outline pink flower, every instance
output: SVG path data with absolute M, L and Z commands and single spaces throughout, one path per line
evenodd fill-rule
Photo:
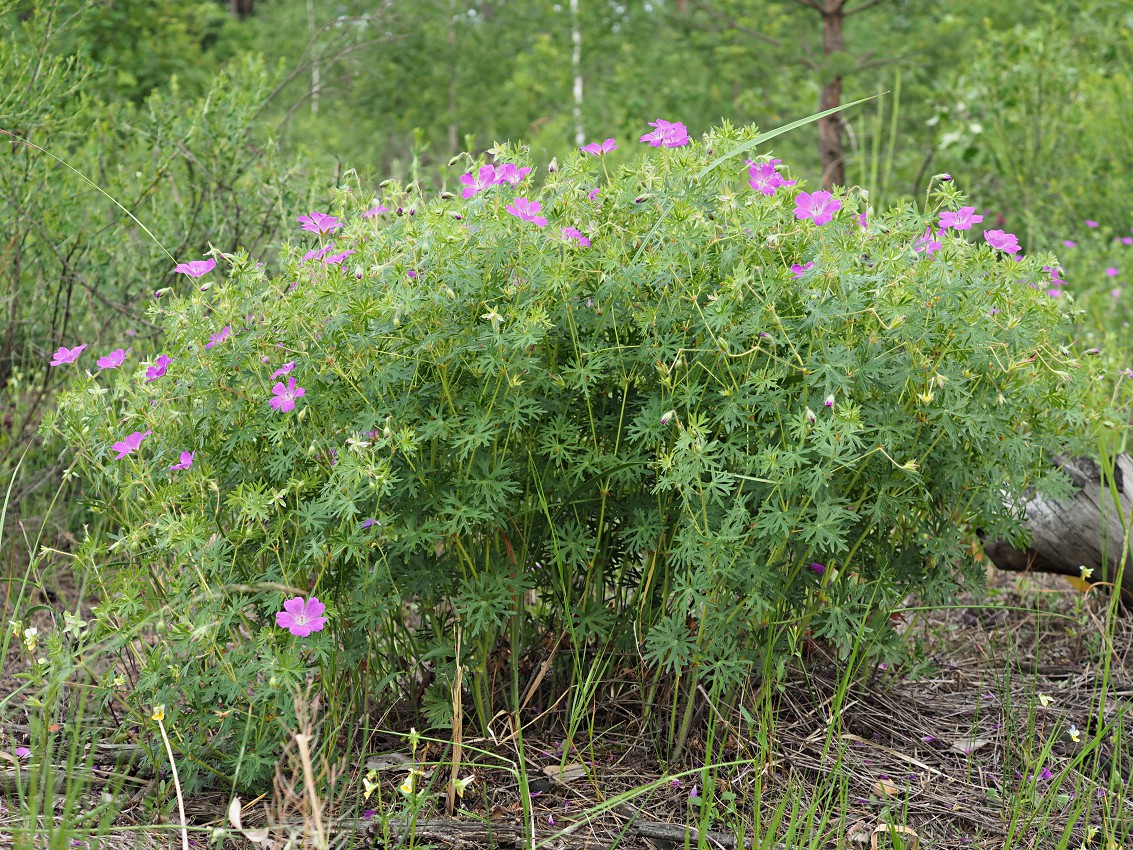
M 363 218 L 374 218 L 389 210 L 383 205 L 379 203 L 362 213 Z
M 587 145 L 580 148 L 580 151 L 588 153 L 597 156 L 601 156 L 618 148 L 614 138 L 609 138 L 600 144 L 596 142 Z
M 1105 274 L 1110 277 L 1117 277 L 1120 271 L 1115 267 L 1110 267 L 1105 270 Z
M 547 225 L 547 219 L 539 214 L 541 210 L 541 204 L 523 197 L 517 197 L 514 201 L 505 208 L 508 213 L 521 219 L 535 224 L 541 228 Z
M 1111 297 L 1115 299 L 1119 298 L 1123 291 L 1119 288 L 1115 288 L 1110 291 Z
M 320 248 L 312 249 L 304 254 L 302 261 L 305 262 L 313 260 L 317 260 L 322 261 L 325 256 L 335 247 L 333 242 Z
M 1064 240 L 1063 244 L 1067 248 L 1072 248 L 1077 247 L 1077 243 L 1071 240 Z
M 985 230 L 983 234 L 988 244 L 995 249 L 1003 251 L 1008 254 L 1013 255 L 1019 252 L 1020 248 L 1017 238 L 1014 234 L 1006 233 L 1001 230 Z
M 1129 237 L 1122 237 L 1120 240 L 1124 245 L 1133 246 L 1133 236 Z
M 749 186 L 765 196 L 773 196 L 778 187 L 795 186 L 796 180 L 786 181 L 778 172 L 776 166 L 782 162 L 778 159 L 774 159 L 768 162 L 759 163 L 749 160 L 745 162 L 749 167 Z
M 66 364 L 74 363 L 85 348 L 87 344 L 82 344 L 74 348 L 70 349 L 61 346 L 55 354 L 49 365 L 53 367 Z
M 796 197 L 796 204 L 795 215 L 798 220 L 812 219 L 816 225 L 820 226 L 831 221 L 834 213 L 841 209 L 841 201 L 833 197 L 831 193 L 823 191 L 817 191 L 813 193 L 800 192 Z
M 1085 225 L 1089 228 L 1094 229 L 1099 227 L 1099 222 L 1091 220 L 1085 220 Z
M 921 238 L 917 242 L 914 247 L 914 252 L 923 252 L 929 257 L 942 247 L 942 243 L 939 240 L 939 234 L 933 234 L 929 226 Z
M 171 363 L 171 359 L 166 354 L 160 354 L 154 364 L 147 369 L 146 374 L 147 383 L 151 382 L 165 375 L 168 367 Z
M 31 750 L 26 747 L 17 747 L 14 752 L 15 756 L 19 759 L 25 759 L 31 756 Z
M 131 349 L 124 350 L 120 348 L 100 358 L 96 361 L 96 365 L 101 369 L 112 369 L 121 366 L 125 359 Z
M 180 453 L 179 459 L 179 463 L 169 466 L 169 470 L 186 470 L 190 469 L 193 463 L 194 456 L 193 452 L 186 451 Z
M 793 264 L 790 267 L 793 274 L 796 279 L 800 278 L 815 265 L 813 261 L 809 261 L 805 265 Z
M 477 174 L 470 172 L 460 176 L 460 182 L 466 186 L 462 191 L 462 197 L 467 200 L 496 182 L 496 168 L 490 164 L 482 165 Z
M 957 230 L 969 230 L 973 225 L 983 221 L 983 216 L 979 215 L 975 215 L 975 208 L 971 206 L 966 206 L 955 212 L 947 211 L 941 214 L 939 225 L 943 228 L 951 228 Z
M 561 237 L 564 241 L 575 240 L 583 247 L 589 247 L 591 243 L 589 239 L 580 231 L 573 227 L 564 227 L 561 232 Z
M 342 226 L 339 219 L 320 212 L 313 212 L 308 215 L 299 217 L 298 220 L 301 224 L 303 230 L 323 235 L 330 233 Z
M 529 167 L 518 168 L 515 164 L 505 163 L 496 170 L 496 175 L 494 181 L 495 184 L 502 184 L 507 183 L 514 186 L 520 182 L 533 170 Z
M 341 264 L 346 257 L 356 252 L 353 250 L 347 250 L 322 258 L 321 262 L 325 265 L 336 265 Z
M 868 228 L 868 212 L 863 211 L 857 218 L 860 228 L 864 230 Z
M 275 378 L 285 375 L 291 372 L 296 364 L 293 360 L 285 364 L 274 372 L 270 377 Z
M 269 401 L 270 406 L 281 412 L 290 412 L 295 406 L 295 400 L 305 395 L 305 388 L 298 387 L 294 378 L 290 376 L 286 388 L 282 382 L 277 382 L 272 388 L 272 392 L 275 397 Z
M 222 330 L 217 333 L 212 335 L 209 342 L 205 344 L 204 348 L 208 349 L 226 340 L 231 334 L 231 327 L 226 325 Z
M 600 187 L 596 187 L 587 192 L 588 199 L 592 201 L 596 199 L 599 195 L 600 191 Z
M 117 452 L 116 459 L 121 459 L 139 449 L 142 441 L 152 433 L 152 429 L 148 429 L 144 432 L 135 432 L 110 447 Z
M 327 623 L 327 618 L 323 615 L 326 609 L 324 604 L 315 597 L 305 600 L 301 597 L 294 597 L 284 602 L 284 611 L 276 613 L 277 626 L 289 630 L 291 634 L 300 637 L 306 637 L 314 632 L 321 631 Z
M 200 277 L 214 269 L 216 265 L 216 261 L 213 257 L 206 260 L 197 260 L 186 263 L 182 263 L 175 266 L 174 272 L 187 275 L 194 278 Z
M 641 136 L 639 141 L 647 143 L 653 147 L 680 147 L 688 144 L 689 140 L 686 127 L 680 122 L 669 122 L 659 118 L 656 122 L 650 122 L 648 126 L 655 127 L 654 131 Z

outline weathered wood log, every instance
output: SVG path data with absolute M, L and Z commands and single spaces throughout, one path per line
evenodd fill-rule
M 1026 549 L 1017 549 L 1005 541 L 983 541 L 984 551 L 996 567 L 1006 570 L 1024 572 L 1029 571 L 1081 577 L 1083 566 L 1091 572 L 1090 581 L 1112 584 L 1119 576 L 1123 601 L 1127 607 L 1133 604 L 1133 563 L 1128 563 L 1120 570 L 1126 539 L 1121 520 L 1133 521 L 1133 459 L 1127 454 L 1120 454 L 1115 459 L 1112 472 L 1104 470 L 1092 459 L 1055 457 L 1053 462 L 1068 475 L 1077 490 L 1068 500 L 1050 500 L 1036 494 L 1025 506 L 1025 524 L 1032 537 L 1032 544 Z M 1113 490 L 1117 493 L 1119 505 L 1114 503 Z

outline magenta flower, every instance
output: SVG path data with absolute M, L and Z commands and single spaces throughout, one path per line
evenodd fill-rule
M 834 213 L 841 209 L 841 201 L 833 197 L 831 193 L 823 191 L 817 191 L 813 193 L 800 192 L 796 197 L 796 204 L 795 215 L 798 220 L 812 219 L 815 224 L 820 226 L 831 221 Z
M 1117 277 L 1120 271 L 1115 267 L 1110 267 L 1105 270 L 1105 274 L 1110 277 Z
M 1071 240 L 1064 240 L 1063 244 L 1067 248 L 1072 248 L 1077 247 L 1077 243 Z
M 299 217 L 298 220 L 301 224 L 303 230 L 322 235 L 332 232 L 342 226 L 339 219 L 320 212 L 313 212 L 308 215 Z
M 541 228 L 547 225 L 547 219 L 539 214 L 541 210 L 541 204 L 523 197 L 517 197 L 514 202 L 506 207 L 506 211 L 510 214 L 521 219 L 535 224 Z
M 216 265 L 216 261 L 213 257 L 206 260 L 197 260 L 186 263 L 182 263 L 175 266 L 174 272 L 197 278 L 212 271 Z
M 863 211 L 857 218 L 859 225 L 861 229 L 866 230 L 868 226 L 868 211 Z
M 31 750 L 26 747 L 17 747 L 14 752 L 15 756 L 19 759 L 25 759 L 31 756 Z
M 335 248 L 334 243 L 332 242 L 320 248 L 312 249 L 304 254 L 302 261 L 305 262 L 313 260 L 317 260 L 325 263 L 324 257 Z
M 1122 237 L 1120 240 L 1123 244 L 1129 246 L 1133 246 L 1133 236 L 1129 237 Z
M 561 232 L 561 237 L 564 241 L 575 240 L 583 247 L 589 247 L 591 243 L 589 239 L 580 231 L 573 227 L 564 227 Z
M 121 459 L 130 454 L 138 450 L 143 440 L 152 433 L 152 429 L 148 429 L 144 432 L 135 432 L 110 447 L 117 452 L 116 459 Z
M 209 342 L 205 344 L 204 348 L 208 349 L 226 340 L 231 334 L 231 327 L 226 325 L 222 330 L 217 333 L 212 335 Z
M 465 174 L 460 177 L 460 182 L 466 186 L 462 191 L 462 197 L 467 200 L 496 182 L 496 168 L 489 163 L 480 167 L 479 171 L 475 175 L 471 172 Z
M 323 265 L 338 265 L 342 263 L 344 259 L 356 252 L 353 250 L 348 250 L 324 257 L 321 261 Z
M 795 186 L 796 180 L 786 181 L 778 172 L 776 166 L 782 162 L 778 159 L 774 159 L 768 162 L 759 163 L 749 160 L 745 162 L 749 167 L 749 186 L 765 196 L 773 196 L 778 187 Z
M 61 346 L 55 354 L 49 365 L 53 367 L 66 364 L 74 363 L 85 348 L 87 344 L 83 344 L 71 349 Z
M 1111 297 L 1115 299 L 1119 298 L 1123 291 L 1119 288 L 1115 288 L 1110 291 Z
M 519 168 L 515 165 L 510 163 L 505 163 L 496 170 L 496 175 L 494 181 L 495 184 L 502 184 L 506 183 L 514 186 L 523 180 L 532 170 L 530 167 L 525 167 Z
M 597 142 L 586 145 L 580 148 L 580 151 L 588 153 L 595 156 L 601 156 L 618 148 L 614 139 L 610 138 L 599 144 Z
M 186 470 L 190 469 L 193 463 L 194 456 L 193 452 L 186 451 L 179 454 L 179 463 L 169 466 L 169 470 Z
M 101 369 L 112 369 L 121 366 L 125 359 L 131 349 L 124 350 L 120 348 L 100 358 L 96 361 L 96 365 Z
M 269 401 L 270 406 L 281 412 L 290 412 L 295 406 L 295 401 L 305 395 L 305 388 L 298 387 L 294 378 L 290 376 L 286 388 L 282 382 L 277 382 L 272 388 L 272 392 L 275 397 Z
M 149 367 L 146 372 L 146 382 L 149 383 L 165 375 L 168 367 L 172 361 L 167 355 L 161 353 L 155 362 L 155 364 Z
M 285 375 L 291 372 L 296 364 L 293 360 L 285 364 L 274 372 L 270 377 L 275 378 Z
M 682 122 L 669 122 L 659 118 L 656 122 L 650 122 L 648 126 L 655 127 L 654 131 L 641 136 L 639 141 L 647 143 L 653 147 L 679 147 L 689 144 L 689 139 L 687 133 L 687 129 Z
M 1013 255 L 1019 252 L 1020 248 L 1017 238 L 1014 234 L 1006 233 L 1001 230 L 985 230 L 983 233 L 985 239 L 990 246 L 1009 254 Z
M 826 569 L 824 565 L 820 563 L 815 562 L 808 565 L 808 569 L 810 569 L 814 574 L 819 576 L 823 575 Z
M 301 597 L 294 597 L 283 602 L 284 611 L 276 613 L 277 626 L 289 630 L 291 634 L 300 637 L 306 637 L 315 632 L 320 631 L 326 626 L 327 618 L 323 615 L 326 609 L 324 604 L 315 597 L 305 600 Z
M 1091 220 L 1085 220 L 1085 225 L 1089 228 L 1093 229 L 1099 227 L 1099 222 Z
M 587 194 L 589 200 L 594 201 L 598 197 L 600 193 L 600 187 L 596 187 L 591 189 Z
M 364 218 L 374 218 L 389 210 L 383 205 L 379 203 L 362 213 Z
M 815 265 L 812 260 L 804 265 L 795 264 L 791 264 L 791 271 L 796 279 L 800 278 Z
M 932 234 L 931 227 L 927 227 L 923 236 L 917 242 L 914 247 L 914 252 L 923 252 L 929 257 L 942 247 L 942 243 L 939 241 L 939 234 Z
M 966 206 L 955 212 L 947 211 L 941 214 L 939 225 L 942 228 L 949 228 L 957 230 L 969 230 L 973 225 L 983 221 L 983 216 L 974 214 L 976 209 L 971 206 Z

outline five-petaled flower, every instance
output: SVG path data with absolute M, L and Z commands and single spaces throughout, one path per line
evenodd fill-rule
M 295 378 L 289 377 L 287 387 L 281 382 L 277 382 L 272 388 L 273 397 L 269 402 L 270 406 L 281 412 L 290 412 L 295 406 L 295 401 L 305 395 L 305 388 L 297 386 Z
M 796 279 L 800 278 L 815 265 L 813 261 L 809 261 L 805 265 L 801 265 L 793 263 L 790 268 L 793 274 Z
M 595 142 L 587 145 L 580 148 L 581 151 L 596 156 L 601 156 L 618 148 L 614 138 L 609 138 L 601 143 Z
M 320 212 L 313 212 L 308 215 L 298 217 L 298 220 L 301 224 L 303 230 L 323 235 L 332 232 L 342 226 L 339 219 Z
M 383 213 L 388 211 L 388 208 L 378 202 L 377 204 L 363 212 L 362 214 L 364 218 L 373 218 L 377 217 Z
M 547 225 L 547 219 L 539 214 L 541 210 L 541 204 L 535 201 L 531 201 L 523 197 L 516 197 L 512 204 L 507 205 L 506 210 L 508 213 L 521 219 L 535 224 L 541 228 Z
M 169 466 L 169 470 L 186 470 L 190 469 L 193 463 L 194 456 L 194 452 L 186 451 L 180 453 L 179 458 L 179 463 Z
M 591 243 L 589 239 L 580 231 L 573 227 L 564 227 L 561 232 L 561 236 L 564 241 L 575 240 L 583 247 L 589 247 Z
M 155 363 L 146 370 L 146 382 L 149 383 L 165 375 L 168 367 L 172 361 L 167 355 L 162 354 L 156 359 Z
M 639 141 L 647 143 L 653 147 L 679 147 L 688 144 L 689 140 L 687 133 L 687 129 L 682 122 L 669 122 L 661 118 L 654 122 L 650 122 L 648 126 L 655 127 L 654 131 L 641 136 Z
M 942 228 L 949 228 L 957 230 L 969 230 L 975 224 L 983 222 L 983 216 L 974 214 L 976 209 L 971 206 L 966 206 L 955 212 L 950 211 L 946 211 L 941 214 L 939 225 Z
M 152 433 L 152 429 L 148 429 L 144 432 L 134 432 L 122 440 L 112 445 L 111 448 L 118 453 L 115 459 L 121 459 L 139 449 L 142 441 Z
M 768 162 L 760 163 L 749 160 L 745 162 L 749 167 L 749 186 L 765 196 L 773 196 L 777 188 L 795 185 L 795 180 L 786 180 L 778 173 L 776 166 L 782 161 L 776 158 Z
M 925 232 L 914 245 L 914 252 L 923 252 L 929 257 L 942 247 L 942 243 L 939 240 L 939 233 L 935 234 L 932 233 L 931 227 L 927 227 Z
M 326 626 L 327 618 L 323 615 L 326 609 L 324 604 L 315 597 L 305 600 L 301 597 L 294 597 L 285 601 L 283 605 L 284 610 L 276 613 L 276 622 L 278 627 L 287 629 L 292 634 L 299 637 L 306 637 L 315 632 L 320 631 Z
M 182 263 L 175 266 L 174 272 L 197 278 L 212 271 L 216 265 L 216 261 L 213 257 L 206 260 L 197 260 L 186 263 Z
M 73 363 L 76 361 L 86 347 L 85 343 L 70 349 L 61 346 L 55 354 L 49 365 L 56 366 Z
M 227 339 L 231 334 L 231 326 L 226 325 L 223 329 L 210 337 L 210 341 L 205 344 L 204 348 L 207 349 L 211 348 Z
M 275 378 L 285 375 L 291 372 L 295 365 L 295 361 L 289 361 L 273 373 L 270 377 Z
M 102 357 L 97 360 L 97 366 L 101 369 L 112 369 L 121 366 L 125 359 L 131 349 L 124 350 L 120 348 Z
M 524 179 L 532 170 L 530 167 L 519 167 L 510 163 L 504 163 L 496 171 L 494 182 L 497 184 L 505 184 L 516 185 Z
M 817 225 L 822 225 L 831 221 L 835 212 L 841 209 L 841 201 L 833 197 L 831 193 L 824 191 L 817 191 L 813 193 L 800 192 L 796 197 L 795 217 L 799 220 L 811 219 Z
M 1017 238 L 1014 234 L 1006 233 L 1002 230 L 985 230 L 983 233 L 985 239 L 990 246 L 1009 254 L 1013 255 L 1019 252 L 1020 248 Z
M 464 186 L 461 197 L 468 199 L 492 185 L 496 184 L 496 168 L 490 164 L 482 165 L 476 173 L 470 172 L 461 176 L 460 181 Z

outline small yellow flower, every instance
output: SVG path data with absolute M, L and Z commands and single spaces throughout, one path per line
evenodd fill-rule
M 403 783 L 399 786 L 399 790 L 406 795 L 414 795 L 414 773 L 410 771 Z
M 368 776 L 363 778 L 364 793 L 363 798 L 364 801 L 368 800 L 369 796 L 378 788 L 379 784 Z
M 1067 731 L 1068 736 L 1076 743 L 1080 742 L 1080 733 L 1074 724 L 1071 724 Z
M 158 722 L 162 722 L 165 718 L 165 708 L 163 704 L 154 707 L 151 719 Z
M 1037 694 L 1039 701 L 1043 707 L 1048 707 L 1055 701 L 1051 697 L 1045 694 Z
M 454 785 L 455 790 L 458 797 L 463 798 L 464 794 L 467 789 L 475 780 L 475 775 L 473 774 L 465 778 L 455 780 Z

